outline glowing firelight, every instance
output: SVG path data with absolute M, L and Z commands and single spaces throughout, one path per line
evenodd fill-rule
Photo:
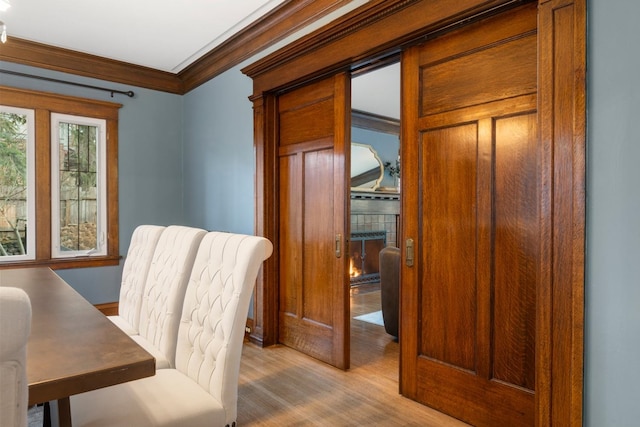
M 357 277 L 361 275 L 362 274 L 362 270 L 355 268 L 353 260 L 353 258 L 351 258 L 350 261 L 349 269 L 349 273 L 350 277 Z

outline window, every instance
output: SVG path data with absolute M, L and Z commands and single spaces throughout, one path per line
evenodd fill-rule
M 0 87 L 0 246 L 0 264 L 42 264 L 57 268 L 114 265 L 119 263 L 118 228 L 117 131 L 119 104 L 10 88 Z
M 106 215 L 105 173 L 105 160 L 106 124 L 105 120 L 51 113 L 52 131 L 51 139 L 52 225 L 52 251 L 55 258 L 59 257 L 105 255 Z
M 0 258 L 10 260 L 29 260 L 35 258 L 35 212 L 34 123 L 34 110 L 1 106 L 0 111 Z

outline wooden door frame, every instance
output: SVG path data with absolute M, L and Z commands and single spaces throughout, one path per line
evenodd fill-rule
M 584 279 L 585 234 L 586 36 L 586 0 L 538 0 L 538 108 L 541 154 L 538 160 L 541 176 L 550 178 L 539 183 L 538 190 L 551 203 L 540 207 L 542 256 L 536 315 L 536 426 L 582 426 L 583 389 Z M 359 8 L 242 70 L 253 79 L 254 139 L 256 157 L 255 232 L 274 241 L 275 254 L 265 263 L 257 284 L 254 300 L 252 340 L 265 346 L 277 343 L 278 285 L 277 171 L 276 152 L 277 143 L 276 98 L 278 91 L 347 69 L 354 69 L 398 52 L 405 46 L 421 42 L 441 31 L 522 3 L 517 0 L 461 0 L 454 2 L 438 0 L 373 0 Z

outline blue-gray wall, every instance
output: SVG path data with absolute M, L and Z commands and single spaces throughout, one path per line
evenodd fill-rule
M 79 87 L 4 74 L 0 74 L 0 85 L 43 91 L 114 102 L 123 104 L 119 114 L 119 226 L 120 254 L 125 255 L 128 248 L 132 231 L 138 224 L 178 224 L 184 221 L 183 207 L 182 114 L 182 97 L 155 91 L 91 79 L 9 63 L 0 62 L 0 68 L 23 73 L 34 74 L 46 77 L 123 90 L 132 90 L 136 93 L 134 98 L 116 94 L 112 99 L 109 93 Z M 58 270 L 59 274 L 92 303 L 118 301 L 122 262 L 120 266 L 110 267 Z
M 253 113 L 252 104 L 248 98 L 252 93 L 252 80 L 241 73 L 238 68 L 234 68 L 197 88 L 184 96 L 184 204 L 185 220 L 190 224 L 207 229 L 240 233 L 254 234 L 254 188 L 255 158 L 253 144 Z
M 640 38 L 640 2 L 636 0 L 588 0 L 588 73 L 587 228 L 585 358 L 585 425 L 592 427 L 630 427 L 640 425 L 640 83 L 640 51 L 638 45 Z
M 638 126 L 640 122 L 640 56 L 638 52 L 640 4 L 637 0 L 588 1 L 588 123 L 585 366 L 585 425 L 589 427 L 629 427 L 639 425 L 640 415 L 640 141 Z M 131 232 L 138 223 L 182 223 L 212 229 L 251 232 L 253 228 L 253 187 L 254 157 L 252 143 L 252 108 L 247 98 L 251 93 L 251 81 L 234 68 L 182 97 L 137 89 L 138 96 L 131 100 L 119 97 L 115 100 L 125 104 L 120 115 L 120 168 L 121 252 L 126 250 Z M 60 272 L 67 280 L 92 302 L 117 301 L 118 271 L 102 268 Z M 79 91 L 57 85 L 43 85 L 39 89 L 109 100 L 108 94 Z M 34 82 L 0 76 L 0 84 L 36 89 Z M 182 164 L 182 141 L 184 137 L 184 176 Z M 10 64 L 0 64 L 4 68 L 19 68 Z

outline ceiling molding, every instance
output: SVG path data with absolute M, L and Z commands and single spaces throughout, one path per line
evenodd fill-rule
M 286 37 L 310 23 L 351 2 L 351 0 L 292 0 L 284 3 L 229 39 L 177 74 L 144 67 L 124 62 L 12 37 L 4 44 L 0 45 L 0 60 L 15 63 L 118 83 L 171 93 L 184 94 Z
M 11 37 L 6 43 L 0 46 L 0 60 L 56 71 L 130 85 L 177 94 L 183 93 L 183 85 L 179 78 L 174 74 L 128 63 L 66 49 L 55 47 L 48 45 Z
M 392 134 L 397 136 L 400 132 L 400 121 L 401 120 L 355 109 L 351 109 L 351 125 L 360 128 L 385 133 Z
M 347 5 L 352 0 L 293 0 L 283 4 L 232 37 L 190 65 L 178 74 L 184 84 L 185 92 L 189 91 L 283 39 L 329 13 Z

